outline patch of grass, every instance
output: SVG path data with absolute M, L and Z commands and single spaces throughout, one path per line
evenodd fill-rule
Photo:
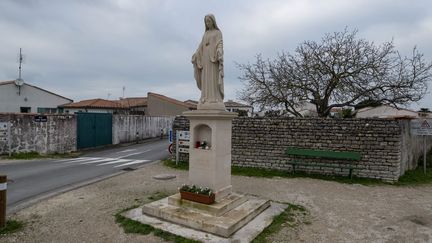
M 146 235 L 152 233 L 156 236 L 161 238 L 165 240 L 165 241 L 169 241 L 177 243 L 200 243 L 200 241 L 197 241 L 189 239 L 158 229 L 157 229 L 150 225 L 144 224 L 140 222 L 133 220 L 132 220 L 121 215 L 121 213 L 117 213 L 115 216 L 115 221 L 123 228 L 125 233 L 132 233 Z M 132 209 L 130 208 L 126 210 L 125 211 Z
M 25 160 L 38 158 L 42 158 L 45 156 L 38 154 L 40 153 L 34 152 L 22 152 L 20 153 L 12 153 L 11 156 L 2 156 L 2 158 L 10 159 Z
M 7 220 L 6 223 L 6 227 L 2 229 L 0 229 L 0 235 L 4 235 L 9 234 L 16 232 L 20 230 L 24 227 L 24 223 L 21 222 L 16 220 Z
M 276 177 L 289 178 L 310 178 L 349 184 L 358 184 L 370 186 L 375 185 L 391 185 L 404 186 L 411 185 L 432 184 L 432 149 L 427 156 L 427 173 L 423 174 L 423 158 L 419 159 L 418 166 L 416 170 L 407 171 L 404 175 L 400 177 L 398 182 L 392 183 L 385 182 L 379 179 L 363 178 L 354 177 L 351 179 L 345 176 L 335 176 L 315 174 L 311 174 L 303 172 L 299 172 L 293 173 L 279 170 L 258 168 L 232 166 L 232 175 L 272 178 Z M 181 161 L 176 166 L 175 161 L 168 160 L 164 160 L 163 164 L 168 167 L 187 171 L 189 166 L 187 162 Z
M 168 196 L 168 194 L 164 192 L 155 192 L 155 193 L 147 197 L 147 198 L 149 202 L 154 201 L 155 201 L 159 200 Z
M 286 171 L 279 170 L 258 168 L 250 167 L 246 167 L 232 166 L 231 172 L 233 176 L 234 175 L 271 178 L 275 177 L 290 178 L 300 178 L 298 177 L 306 178 L 321 179 L 323 180 L 334 181 L 342 183 L 354 184 L 371 185 L 388 184 L 388 183 L 375 179 L 364 178 L 360 178 L 354 177 L 351 179 L 347 177 L 339 176 L 334 176 L 314 174 L 310 174 L 302 172 L 291 173 Z M 181 161 L 176 165 L 175 161 L 169 160 L 164 160 L 162 165 L 175 169 L 184 170 L 188 170 L 189 166 L 188 162 Z
M 68 153 L 58 153 L 48 154 L 47 156 L 51 157 L 52 158 L 76 158 L 82 155 L 82 153 L 80 152 L 72 152 Z
M 163 239 L 166 241 L 169 241 L 177 243 L 199 243 L 201 242 L 189 239 L 158 229 L 157 229 L 150 225 L 144 224 L 140 222 L 124 217 L 121 213 L 132 209 L 137 207 L 135 206 L 128 208 L 123 210 L 115 215 L 115 222 L 119 224 L 123 228 L 125 233 L 130 233 L 146 235 L 153 233 L 154 235 Z
M 153 232 L 154 235 L 159 237 L 165 240 L 165 241 L 169 241 L 177 243 L 200 243 L 200 241 L 184 238 L 184 237 L 173 234 L 159 229 L 155 229 Z
M 269 242 L 268 237 L 273 234 L 279 232 L 282 228 L 286 226 L 293 227 L 297 226 L 305 221 L 306 222 L 310 222 L 304 220 L 304 217 L 309 214 L 307 210 L 303 206 L 291 204 L 287 203 L 288 207 L 280 214 L 274 217 L 272 223 L 261 232 L 251 243 L 262 243 Z
M 125 233 L 133 233 L 146 235 L 154 231 L 154 229 L 152 226 L 143 224 L 139 222 L 125 217 L 119 213 L 115 215 L 115 222 L 119 224 L 123 229 Z M 131 208 L 127 209 L 130 210 Z
M 192 240 L 158 229 L 150 225 L 144 224 L 140 222 L 130 219 L 122 215 L 125 212 L 140 206 L 140 200 L 135 199 L 134 205 L 130 207 L 121 210 L 114 215 L 115 219 L 115 222 L 119 224 L 123 228 L 125 233 L 130 233 L 146 235 L 153 233 L 154 235 L 163 239 L 166 241 L 169 241 L 177 243 L 199 243 L 199 241 Z M 157 192 L 147 197 L 145 201 L 149 202 L 158 200 L 168 196 L 168 194 L 161 192 Z
M 389 184 L 387 183 L 376 179 L 362 178 L 354 177 L 351 179 L 347 177 L 339 176 L 322 175 L 318 174 L 312 174 L 301 172 L 292 173 L 286 171 L 266 169 L 249 167 L 244 167 L 232 166 L 232 174 L 235 175 L 247 176 L 256 177 L 262 177 L 271 178 L 275 177 L 290 178 L 308 178 L 325 180 L 330 181 L 334 181 L 342 183 L 355 184 L 370 185 Z
M 418 166 L 415 170 L 411 170 L 406 172 L 404 175 L 399 178 L 399 181 L 394 185 L 403 185 L 401 186 L 410 185 L 415 185 L 428 184 L 432 183 L 432 168 L 427 168 L 426 173 L 426 175 L 423 170 L 423 166 Z
M 175 161 L 171 160 L 167 159 L 169 160 L 163 160 L 163 164 L 168 167 L 175 169 L 184 170 L 188 170 L 189 168 L 189 164 L 188 162 L 180 161 L 177 165 Z
M 424 172 L 423 165 L 423 156 L 419 157 L 417 168 L 413 170 L 407 171 L 406 171 L 404 175 L 400 177 L 398 181 L 395 185 L 405 186 L 408 185 L 414 185 L 431 184 L 432 182 L 432 148 L 428 153 L 426 157 L 427 161 L 426 160 L 426 165 L 427 169 L 425 174 Z
M 82 153 L 77 152 L 65 153 L 42 154 L 40 154 L 37 152 L 31 151 L 33 152 L 28 152 L 12 153 L 10 157 L 6 155 L 0 156 L 0 159 L 4 159 L 23 160 L 39 159 L 52 158 L 73 158 L 77 157 Z

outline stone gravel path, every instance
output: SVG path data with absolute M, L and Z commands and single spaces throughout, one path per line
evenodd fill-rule
M 233 186 L 235 191 L 254 194 L 277 201 L 294 203 L 305 206 L 310 212 L 310 224 L 304 224 L 295 228 L 286 227 L 270 238 L 272 242 L 432 242 L 432 185 L 411 187 L 350 185 L 320 180 L 301 178 L 290 179 L 282 178 L 258 178 L 233 176 Z M 68 192 L 44 201 L 16 213 L 13 217 L 28 223 L 23 231 L 7 236 L 0 237 L 0 242 L 117 242 L 162 242 L 164 241 L 151 235 L 126 234 L 114 221 L 113 215 L 119 210 L 131 206 L 137 201 L 144 201 L 150 196 L 157 192 L 172 194 L 176 192 L 177 188 L 187 180 L 187 172 L 169 169 L 159 163 L 145 166 L 138 170 Z M 166 173 L 178 175 L 175 179 L 162 181 L 154 179 L 153 176 Z

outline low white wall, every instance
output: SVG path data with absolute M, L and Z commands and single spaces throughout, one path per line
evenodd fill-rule
M 0 122 L 8 123 L 10 127 L 10 136 L 7 136 L 8 131 L 4 130 L 0 131 L 2 134 L 0 137 L 0 154 L 28 152 L 36 152 L 44 154 L 49 153 L 66 153 L 76 151 L 76 115 L 46 115 L 48 121 L 44 122 L 36 122 L 34 119 L 36 114 L 0 113 Z
M 399 122 L 401 129 L 401 168 L 400 166 L 401 172 L 401 176 L 408 170 L 413 170 L 418 166 L 418 162 L 419 158 L 423 156 L 424 150 L 424 140 L 423 136 L 417 136 L 411 134 L 411 125 L 410 120 L 400 120 Z M 428 152 L 432 147 L 432 136 L 426 136 L 426 146 Z
M 113 128 L 112 132 L 113 136 L 113 144 L 117 144 L 122 143 L 131 142 L 160 136 L 162 128 L 166 134 L 172 126 L 175 117 L 155 117 L 136 115 L 113 115 Z

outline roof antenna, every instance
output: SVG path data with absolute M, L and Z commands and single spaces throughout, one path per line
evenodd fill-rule
M 19 96 L 21 92 L 21 88 L 24 83 L 24 80 L 22 78 L 22 65 L 24 61 L 24 58 L 22 52 L 22 48 L 20 48 L 20 51 L 18 59 L 19 63 L 19 75 L 18 79 L 15 80 L 15 84 L 18 88 L 19 89 L 18 94 Z

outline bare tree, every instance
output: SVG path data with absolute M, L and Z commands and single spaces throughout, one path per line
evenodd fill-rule
M 414 46 L 411 57 L 403 57 L 396 51 L 392 41 L 377 45 L 372 42 L 357 38 L 357 30 L 350 31 L 346 30 L 325 35 L 320 43 L 313 41 L 307 41 L 299 45 L 293 54 L 285 52 L 279 54 L 274 60 L 263 60 L 262 55 L 257 55 L 255 63 L 238 65 L 242 73 L 241 79 L 245 85 L 244 89 L 239 92 L 239 98 L 262 109 L 282 109 L 295 116 L 302 116 L 299 112 L 300 104 L 309 102 L 315 105 L 319 116 L 328 116 L 332 108 L 336 107 L 353 106 L 360 102 L 364 105 L 380 103 L 396 106 L 418 101 L 423 98 L 427 90 L 427 84 L 432 78 L 432 64 L 425 61 L 423 56 Z

